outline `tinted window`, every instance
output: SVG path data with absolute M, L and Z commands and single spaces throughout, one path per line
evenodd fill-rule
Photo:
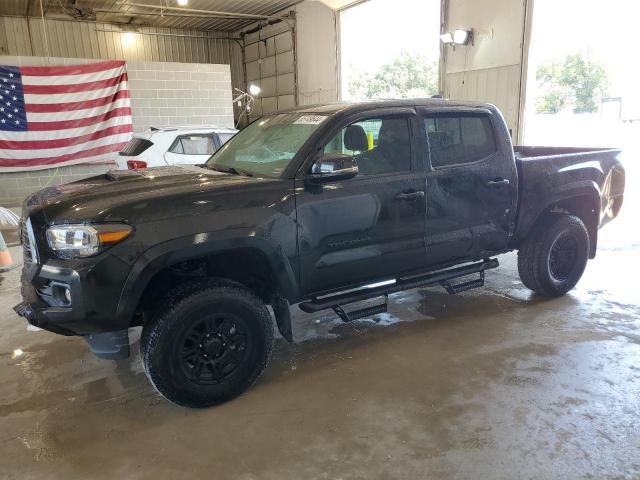
M 189 135 L 187 136 L 178 137 L 169 151 L 172 153 L 190 155 L 212 155 L 215 151 L 215 147 L 212 135 Z
M 425 119 L 425 126 L 429 142 L 432 166 L 439 167 L 454 165 L 472 162 L 482 159 L 497 151 L 493 130 L 490 119 L 486 116 L 475 115 L 448 115 Z
M 153 145 L 151 141 L 146 139 L 133 137 L 127 144 L 119 154 L 122 156 L 135 156 L 139 155 Z
M 380 174 L 406 171 L 410 170 L 411 157 L 410 136 L 407 118 L 376 118 L 359 121 L 344 128 L 335 135 L 327 144 L 324 149 L 324 153 L 340 153 L 355 156 L 360 174 Z

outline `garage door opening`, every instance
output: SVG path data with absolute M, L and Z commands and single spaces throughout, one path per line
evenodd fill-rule
M 438 78 L 440 51 L 440 0 L 407 0 L 401 3 L 391 0 L 370 0 L 340 12 L 340 30 L 341 98 L 345 100 L 361 100 L 381 98 L 404 98 L 427 97 L 438 94 Z
M 637 160 L 640 155 L 640 92 L 637 87 L 638 66 L 629 54 L 636 41 L 636 25 L 640 12 L 640 4 L 623 0 L 611 0 L 605 5 L 599 0 L 567 0 L 560 2 L 549 0 L 535 0 L 529 59 L 525 119 L 525 144 L 532 145 L 596 147 L 622 147 L 620 158 L 626 168 L 626 187 L 623 207 L 618 221 L 602 230 L 599 236 L 598 247 L 600 251 L 613 248 L 619 249 L 621 240 L 631 245 L 640 241 L 635 212 L 640 205 L 640 171 Z
M 637 63 L 630 60 L 629 49 L 635 43 L 637 18 L 640 14 L 640 5 L 624 0 L 611 0 L 605 7 L 600 0 L 567 0 L 560 2 L 549 0 L 535 0 L 529 60 L 525 122 L 525 140 L 526 144 L 569 146 L 573 145 L 594 146 L 623 146 L 638 135 L 630 132 L 640 126 L 640 93 L 636 87 Z

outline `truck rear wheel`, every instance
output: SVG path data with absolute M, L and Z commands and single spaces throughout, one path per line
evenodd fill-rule
M 541 295 L 553 297 L 563 295 L 575 287 L 584 272 L 589 254 L 589 238 L 587 230 L 581 219 L 572 215 L 553 215 L 538 223 L 532 231 L 528 239 L 518 252 L 518 269 L 520 277 L 525 286 Z
M 222 403 L 239 395 L 253 384 L 268 364 L 272 351 L 274 339 L 272 319 L 264 303 L 254 294 L 242 286 L 202 282 L 197 282 L 180 287 L 166 302 L 150 323 L 144 326 L 141 342 L 141 354 L 146 374 L 157 391 L 171 402 L 183 406 L 200 408 Z

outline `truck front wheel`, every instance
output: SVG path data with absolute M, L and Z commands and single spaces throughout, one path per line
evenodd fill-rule
M 227 401 L 239 395 L 252 385 L 266 367 L 272 352 L 274 337 L 272 319 L 263 302 L 243 286 L 197 282 L 182 287 L 168 299 L 152 321 L 144 327 L 141 339 L 141 354 L 146 374 L 158 392 L 174 404 L 190 407 L 206 407 Z
M 518 269 L 520 277 L 525 286 L 541 295 L 553 297 L 563 295 L 575 287 L 584 272 L 589 254 L 589 238 L 587 230 L 581 219 L 572 215 L 552 215 L 539 222 L 533 229 L 528 238 L 518 252 Z

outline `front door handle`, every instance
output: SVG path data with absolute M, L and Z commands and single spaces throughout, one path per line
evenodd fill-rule
M 424 191 L 419 191 L 411 190 L 409 191 L 401 192 L 395 196 L 396 201 L 397 200 L 404 201 L 410 201 L 415 200 L 418 198 L 426 196 Z
M 495 178 L 488 181 L 487 180 L 487 185 L 492 186 L 503 185 L 507 185 L 511 184 L 509 179 L 501 178 Z

